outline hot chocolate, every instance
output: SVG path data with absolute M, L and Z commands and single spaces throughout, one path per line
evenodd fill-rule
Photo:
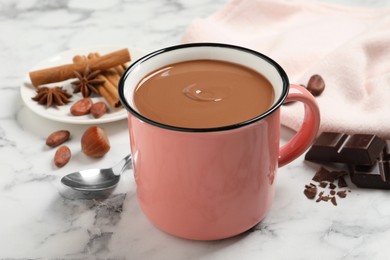
M 210 60 L 192 60 L 169 65 L 156 70 L 144 77 L 138 84 L 134 91 L 134 104 L 140 114 L 154 121 L 167 125 L 189 128 L 211 128 L 237 124 L 255 118 L 268 110 L 274 102 L 274 90 L 270 82 L 261 74 L 251 69 L 240 65 L 222 61 Z

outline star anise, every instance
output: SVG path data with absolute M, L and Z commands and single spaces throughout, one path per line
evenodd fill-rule
M 74 71 L 74 75 L 79 79 L 70 83 L 75 86 L 73 93 L 76 93 L 81 92 L 82 96 L 84 97 L 88 97 L 90 96 L 92 92 L 99 94 L 99 89 L 98 91 L 97 86 L 102 84 L 106 81 L 99 79 L 95 78 L 100 74 L 100 70 L 91 71 L 88 65 L 82 74 L 76 71 Z
M 48 107 L 53 106 L 51 105 L 57 106 L 61 106 L 66 104 L 70 102 L 69 98 L 73 96 L 70 94 L 65 90 L 61 87 L 48 87 L 44 86 L 37 89 L 36 94 L 32 99 L 38 102 L 38 104 L 45 105 Z

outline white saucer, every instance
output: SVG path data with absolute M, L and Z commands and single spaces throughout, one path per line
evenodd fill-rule
M 28 74 L 27 74 L 20 89 L 22 99 L 28 108 L 37 114 L 45 118 L 55 121 L 74 124 L 96 124 L 112 122 L 127 118 L 127 113 L 125 108 L 117 111 L 110 111 L 101 117 L 96 119 L 92 115 L 76 116 L 70 115 L 70 106 L 82 97 L 81 93 L 74 94 L 70 83 L 76 79 L 72 79 L 58 83 L 46 84 L 48 86 L 61 86 L 73 95 L 71 99 L 71 102 L 63 106 L 57 106 L 47 107 L 43 105 L 40 105 L 32 99 L 36 94 L 36 90 L 32 85 Z M 126 47 L 110 46 L 96 46 L 86 48 L 74 49 L 63 52 L 40 62 L 29 71 L 31 71 L 72 63 L 72 58 L 76 55 L 87 55 L 91 52 L 98 52 L 102 55 L 111 52 L 122 49 Z M 134 48 L 128 47 L 132 61 L 129 64 L 137 60 L 146 54 L 146 52 Z M 93 102 L 104 101 L 103 97 L 91 97 Z

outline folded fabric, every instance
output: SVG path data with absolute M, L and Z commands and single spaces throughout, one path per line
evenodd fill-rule
M 266 0 L 232 0 L 209 18 L 194 20 L 187 29 L 182 40 L 184 42 L 221 42 L 244 46 L 258 51 L 274 59 L 286 70 L 291 83 L 306 84 L 311 75 L 318 74 L 322 76 L 326 84 L 325 90 L 317 99 L 321 112 L 321 122 L 320 131 L 335 131 L 349 134 L 360 133 L 373 133 L 385 138 L 390 138 L 390 9 L 358 8 L 332 5 L 321 3 L 314 4 L 302 1 Z M 282 124 L 296 130 L 300 127 L 303 116 L 303 105 L 297 103 L 282 107 Z

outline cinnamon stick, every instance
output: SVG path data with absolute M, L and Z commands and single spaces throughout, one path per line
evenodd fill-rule
M 113 84 L 117 92 L 118 86 L 118 84 L 120 77 L 121 74 L 118 75 L 118 72 L 117 67 L 121 67 L 121 65 L 119 65 L 111 69 L 103 71 L 102 74 Z M 93 54 L 91 53 L 87 56 L 92 56 L 92 58 L 96 58 L 101 57 L 99 53 L 95 53 Z M 116 96 L 118 96 L 117 94 Z
M 112 70 L 106 70 L 108 71 L 104 71 L 103 74 L 110 82 L 115 88 L 117 92 L 118 89 L 118 83 L 120 79 L 120 77 L 117 72 L 118 71 Z
M 105 70 L 125 63 L 131 60 L 130 54 L 127 48 L 125 49 L 119 50 L 102 56 L 98 58 L 92 59 L 87 59 L 83 62 L 79 62 L 40 70 L 33 71 L 29 73 L 32 84 L 36 87 L 43 84 L 58 82 L 66 80 L 75 77 L 73 71 L 77 71 L 80 73 L 82 73 L 87 65 L 93 70 Z
M 96 78 L 104 80 L 104 81 L 103 85 L 98 86 L 98 89 L 100 93 L 106 100 L 110 105 L 112 108 L 117 109 L 121 108 L 122 106 L 120 102 L 117 88 L 117 84 L 112 84 L 110 80 L 105 76 L 107 75 L 106 71 L 103 71 L 101 75 L 100 73 Z M 88 60 L 93 60 L 98 58 L 95 53 L 90 53 L 88 56 Z
M 123 66 L 121 65 L 119 65 L 115 67 L 114 68 L 120 77 L 124 72 L 125 70 Z
M 121 65 L 124 71 L 126 71 L 128 67 L 128 63 L 125 63 Z
M 119 76 L 123 76 L 122 75 L 128 67 L 128 63 L 126 63 L 116 66 L 110 70 L 115 70 Z M 94 54 L 98 57 L 100 57 L 102 56 L 98 53 L 96 53 Z M 119 82 L 119 79 L 118 80 Z
M 102 86 L 99 86 L 98 89 L 100 93 L 109 104 L 110 106 L 116 110 L 120 108 L 121 108 L 121 104 L 119 100 L 115 99 L 107 90 L 107 89 Z
M 86 64 L 87 60 L 88 59 L 84 56 L 83 56 L 78 55 L 74 56 L 72 60 L 73 60 L 73 62 L 75 65 Z

